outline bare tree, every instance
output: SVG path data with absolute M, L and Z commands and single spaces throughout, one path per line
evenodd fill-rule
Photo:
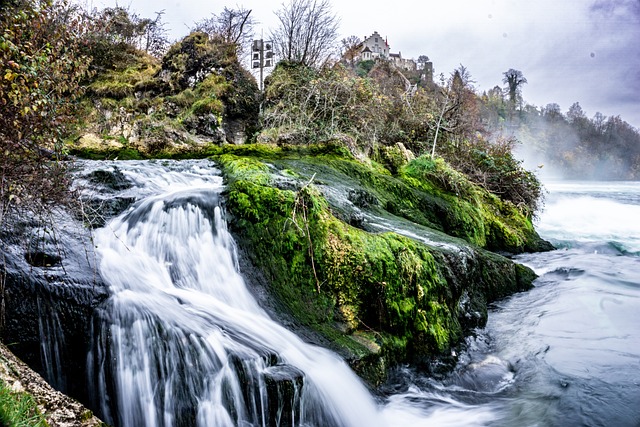
M 417 60 L 417 64 L 419 68 L 420 69 L 424 69 L 425 65 L 430 61 L 429 57 L 426 55 L 420 55 Z
M 341 40 L 342 50 L 341 55 L 343 60 L 353 66 L 355 59 L 359 56 L 362 44 L 362 40 L 358 37 L 354 35 L 348 37 Z
M 276 53 L 281 59 L 300 62 L 305 65 L 316 67 L 323 65 L 336 50 L 336 43 L 338 32 L 339 20 L 336 15 L 332 12 L 329 0 L 290 0 L 290 2 L 275 13 L 280 22 L 278 27 L 271 33 Z
M 224 42 L 237 45 L 238 57 L 250 43 L 253 36 L 253 29 L 255 22 L 251 14 L 252 10 L 249 10 L 242 7 L 235 9 L 224 8 L 220 14 L 213 14 L 208 18 L 203 19 L 195 24 L 193 30 L 205 32 L 211 37 L 219 37 Z
M 514 109 L 518 102 L 521 96 L 521 86 L 528 82 L 521 71 L 513 69 L 510 69 L 502 74 L 504 75 L 503 82 L 507 85 L 507 89 L 512 108 Z
M 155 12 L 157 18 L 153 19 L 142 19 L 139 24 L 143 32 L 144 40 L 141 46 L 144 51 L 160 59 L 166 52 L 169 42 L 167 35 L 168 31 L 165 27 L 165 23 L 161 20 L 165 12 L 163 10 L 159 12 Z
M 474 84 L 476 83 L 467 67 L 461 64 L 453 71 L 452 76 L 456 82 L 456 84 L 460 86 L 465 89 L 473 91 L 474 89 Z

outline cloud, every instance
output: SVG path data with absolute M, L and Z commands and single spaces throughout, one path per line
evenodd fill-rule
M 619 106 L 622 118 L 640 128 L 640 0 L 595 0 L 590 7 L 590 16 L 592 20 L 592 30 L 597 40 L 597 44 L 594 48 L 594 59 L 598 59 L 603 77 L 595 89 L 604 102 Z

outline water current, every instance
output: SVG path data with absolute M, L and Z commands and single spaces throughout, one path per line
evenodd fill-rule
M 515 295 L 494 305 L 490 312 L 487 326 L 468 339 L 454 372 L 442 378 L 427 378 L 407 369 L 398 370 L 390 401 L 415 409 L 419 406 L 435 425 L 468 426 L 640 426 L 640 263 L 640 182 L 553 182 L 547 184 L 548 193 L 545 209 L 536 225 L 539 233 L 559 249 L 551 252 L 521 255 L 516 260 L 534 269 L 539 276 L 533 290 Z
M 391 382 L 374 396 L 336 354 L 308 344 L 270 319 L 245 286 L 219 201 L 223 181 L 212 164 L 205 161 L 180 162 L 117 162 L 119 169 L 135 185 L 121 194 L 139 199 L 132 207 L 97 232 L 94 240 L 100 259 L 100 273 L 109 285 L 113 296 L 94 324 L 95 344 L 87 360 L 104 419 L 120 427 L 297 425 L 304 426 L 639 426 L 640 418 L 640 187 L 638 183 L 587 183 L 553 184 L 538 225 L 539 232 L 559 248 L 553 252 L 518 256 L 518 261 L 532 267 L 540 276 L 534 289 L 502 301 L 492 308 L 487 326 L 468 339 L 453 372 L 431 378 L 406 367 L 397 369 Z

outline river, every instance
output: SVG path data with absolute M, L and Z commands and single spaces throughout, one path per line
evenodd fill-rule
M 518 261 L 533 268 L 539 276 L 534 289 L 511 297 L 492 306 L 487 326 L 466 340 L 453 373 L 428 377 L 407 367 L 397 368 L 391 381 L 378 392 L 372 394 L 335 354 L 307 344 L 269 318 L 246 289 L 218 199 L 223 184 L 218 172 L 205 162 L 117 162 L 134 187 L 122 191 L 140 200 L 129 210 L 96 233 L 95 242 L 101 260 L 99 269 L 114 294 L 98 318 L 94 347 L 87 360 L 95 382 L 93 401 L 99 401 L 104 419 L 118 426 L 216 426 L 289 425 L 312 426 L 640 426 L 640 223 L 640 183 L 550 183 L 546 206 L 537 225 L 540 234 L 559 248 L 552 252 L 517 256 Z
M 443 378 L 426 378 L 405 367 L 398 372 L 389 404 L 399 416 L 407 409 L 415 412 L 419 407 L 434 425 L 469 426 L 640 426 L 640 182 L 551 182 L 546 185 L 548 192 L 545 209 L 537 224 L 538 233 L 559 248 L 553 252 L 520 255 L 516 260 L 534 269 L 539 276 L 533 290 L 510 297 L 494 305 L 489 314 L 488 324 L 468 340 L 454 372 Z

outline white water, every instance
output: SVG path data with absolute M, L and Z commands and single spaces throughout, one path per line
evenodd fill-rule
M 531 291 L 518 294 L 497 303 L 490 312 L 487 326 L 470 338 L 453 372 L 430 377 L 407 368 L 399 373 L 389 401 L 415 410 L 452 412 L 451 425 L 515 426 L 532 427 L 599 426 L 636 427 L 640 425 L 640 249 L 640 182 L 613 183 L 612 182 L 550 183 L 546 207 L 537 226 L 541 235 L 559 248 L 555 251 L 520 255 L 517 260 L 533 268 L 540 277 Z
M 518 258 L 541 275 L 534 290 L 504 300 L 491 311 L 487 328 L 476 332 L 453 373 L 431 377 L 406 369 L 400 370 L 383 403 L 377 402 L 350 369 L 335 354 L 307 344 L 269 319 L 248 291 L 238 271 L 234 245 L 217 202 L 222 180 L 208 162 L 117 163 L 137 186 L 123 195 L 141 197 L 141 201 L 98 233 L 95 241 L 102 258 L 100 270 L 113 292 L 112 302 L 96 324 L 96 343 L 89 362 L 107 420 L 119 426 L 219 426 L 289 425 L 314 426 L 491 426 L 640 425 L 640 337 L 637 326 L 640 309 L 640 260 L 639 254 L 640 183 L 554 184 L 538 230 L 561 249 L 549 253 L 525 255 Z M 269 380 L 278 377 L 290 380 L 280 383 L 280 399 L 269 399 Z M 291 418 L 281 415 L 293 411 Z
M 202 162 L 183 163 L 188 168 L 184 171 L 133 163 L 122 171 L 134 181 L 145 186 L 145 192 L 157 192 L 161 194 L 147 197 L 96 234 L 95 243 L 101 259 L 100 271 L 113 293 L 109 312 L 104 314 L 105 332 L 98 335 L 96 350 L 89 357 L 91 370 L 96 372 L 102 395 L 114 400 L 102 398 L 103 410 L 111 422 L 123 427 L 189 425 L 207 426 L 264 425 L 277 421 L 278 411 L 288 404 L 297 412 L 289 423 L 299 425 L 375 426 L 383 424 L 374 401 L 366 388 L 341 359 L 326 350 L 306 344 L 293 334 L 272 321 L 249 293 L 237 268 L 234 246 L 216 200 L 221 187 L 221 178 L 211 173 L 212 165 Z M 301 371 L 305 379 L 301 389 L 292 387 L 294 397 L 271 409 L 264 377 L 277 374 L 278 370 L 295 375 Z
M 617 244 L 629 252 L 640 252 L 640 183 L 636 182 L 613 183 L 609 182 L 571 182 L 567 183 L 560 182 L 547 184 L 552 197 L 547 204 L 541 218 L 538 228 L 540 234 L 562 246 L 567 244 L 604 243 Z

